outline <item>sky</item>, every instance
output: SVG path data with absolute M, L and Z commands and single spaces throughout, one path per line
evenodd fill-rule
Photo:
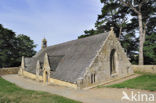
M 28 36 L 37 44 L 37 48 L 34 49 L 38 52 L 41 48 L 41 42 L 44 37 L 46 38 L 48 42 L 48 46 L 57 44 L 76 39 L 82 34 L 84 30 L 88 30 L 94 28 L 94 25 L 97 19 L 98 14 L 102 13 L 101 12 L 102 5 L 99 0 L 0 0 L 0 24 L 1 24 L 6 28 L 13 30 L 17 35 L 19 34 L 23 34 Z

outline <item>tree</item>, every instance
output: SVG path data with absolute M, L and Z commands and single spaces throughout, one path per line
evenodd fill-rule
M 154 33 L 150 34 L 152 35 L 147 35 L 146 38 L 146 40 L 144 44 L 144 52 L 145 64 L 154 64 L 152 65 L 156 64 L 156 32 Z
M 102 9 L 102 14 L 100 15 L 98 15 L 98 19 L 95 24 L 95 26 L 97 29 L 97 30 L 101 32 L 106 31 L 108 32 L 112 26 L 114 27 L 116 35 L 119 39 L 120 41 L 120 37 L 122 34 L 122 30 L 126 27 L 127 19 L 128 19 L 127 16 L 129 12 L 128 13 L 128 8 L 126 7 L 121 6 L 120 4 L 121 3 L 117 1 L 119 0 L 101 0 L 101 3 L 105 4 L 104 5 L 104 7 Z
M 139 35 L 140 33 L 139 40 L 140 40 L 139 47 L 139 65 L 143 65 L 144 64 L 143 53 L 143 47 L 145 40 L 146 26 L 146 21 L 143 26 L 143 22 L 142 18 L 143 20 L 142 10 L 142 6 L 147 3 L 148 3 L 149 0 L 120 0 L 121 4 L 128 7 L 136 13 L 138 17 L 139 29 Z
M 19 45 L 18 46 L 18 50 L 19 50 L 18 54 L 19 54 L 21 58 L 21 56 L 32 57 L 34 54 L 35 56 L 36 51 L 35 53 L 34 49 L 36 46 L 34 43 L 34 41 L 30 39 L 31 38 L 25 35 L 21 34 L 17 36 L 17 40 Z
M 11 30 L 3 28 L 3 27 L 0 23 L 0 67 L 5 67 L 12 66 L 13 63 L 14 65 L 14 57 L 12 56 L 16 51 L 15 52 L 16 48 L 16 40 L 15 33 Z
M 148 30 L 147 28 L 146 35 L 146 39 L 144 45 L 144 52 L 145 64 L 154 64 L 152 65 L 156 64 L 156 27 L 155 29 L 156 23 L 156 16 L 152 16 L 149 18 L 149 22 L 147 24 Z
M 18 50 L 18 52 L 16 54 L 17 57 L 18 55 L 17 59 L 18 57 L 17 62 L 19 62 L 20 64 L 21 60 L 22 55 L 23 56 L 27 57 L 31 57 L 36 54 L 36 51 L 33 49 L 37 46 L 34 44 L 34 41 L 30 39 L 31 38 L 25 35 L 21 34 L 16 37 L 17 39 L 17 46 L 16 50 Z
M 131 30 L 131 26 L 128 22 L 128 16 L 130 11 L 129 11 L 127 7 L 124 6 L 124 7 L 119 4 L 121 3 L 116 0 L 101 0 L 101 4 L 102 2 L 104 5 L 101 12 L 102 12 L 99 16 L 98 14 L 98 18 L 95 24 L 95 28 L 97 29 L 88 30 L 88 31 L 86 30 L 84 35 L 80 36 L 81 37 L 89 36 L 98 34 L 99 33 L 107 32 L 110 31 L 110 28 L 113 27 L 117 37 L 118 37 L 121 42 L 121 44 L 125 49 L 125 50 L 130 58 L 132 59 L 130 60 L 136 64 L 136 61 L 134 61 L 135 59 L 134 60 L 136 53 L 135 53 L 137 50 L 137 41 L 135 35 L 132 33 L 135 31 L 129 31 Z M 134 40 L 131 40 L 132 39 Z
M 21 61 L 21 57 L 23 56 L 27 56 L 29 57 L 34 55 L 35 53 L 34 49 L 36 46 L 36 44 L 35 46 L 33 40 L 31 40 L 28 36 L 22 35 L 15 36 L 17 35 L 11 30 L 4 28 L 0 23 L 0 68 L 2 67 L 19 66 Z
M 96 30 L 92 29 L 90 30 L 85 30 L 84 32 L 85 34 L 78 37 L 80 40 L 80 38 L 84 38 L 89 36 L 97 34 Z
M 89 30 L 87 31 L 92 34 L 87 34 L 87 36 L 92 35 L 96 35 L 92 33 L 101 33 L 105 31 L 108 32 L 112 26 L 115 28 L 115 32 L 119 38 L 123 47 L 124 47 L 127 52 L 128 56 L 130 56 L 131 60 L 134 60 L 133 58 L 136 58 L 138 54 L 138 50 L 140 53 L 139 52 L 140 63 L 138 64 L 143 64 L 143 45 L 145 41 L 145 34 L 147 35 L 151 35 L 153 32 L 154 27 L 155 29 L 155 24 L 156 22 L 152 22 L 150 21 L 154 21 L 154 16 L 156 12 L 156 2 L 153 0 L 101 0 L 101 4 L 102 2 L 104 5 L 102 9 L 102 12 L 99 16 L 98 14 L 98 19 L 95 24 L 95 27 L 94 32 Z M 141 32 L 141 36 L 138 37 L 140 38 L 136 37 L 138 30 L 140 35 Z M 149 42 L 150 39 L 146 39 Z M 135 59 L 135 63 L 136 63 L 137 59 Z M 82 37 L 85 37 L 85 33 L 84 36 Z M 134 46 L 135 48 L 131 47 Z M 139 51 L 138 49 L 139 46 Z M 139 41 L 139 45 L 138 43 Z

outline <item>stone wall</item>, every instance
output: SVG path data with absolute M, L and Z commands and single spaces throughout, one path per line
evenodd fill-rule
M 156 65 L 132 65 L 132 67 L 135 72 L 139 72 L 152 73 L 156 73 Z
M 125 77 L 129 75 L 133 74 L 133 69 L 131 67 L 131 63 L 130 63 L 126 54 L 121 46 L 121 45 L 117 38 L 116 38 L 114 34 L 111 34 L 107 39 L 101 49 L 98 53 L 91 65 L 88 68 L 85 75 L 81 80 L 77 81 L 78 86 L 81 88 L 83 88 L 92 86 L 107 82 L 108 81 L 123 77 Z M 116 73 L 111 74 L 110 69 L 110 56 L 111 52 L 114 48 L 116 51 Z M 91 79 L 93 75 L 93 83 L 92 83 Z
M 1 75 L 14 74 L 18 74 L 19 68 L 20 67 L 12 67 L 8 68 L 0 68 L 0 77 Z
M 67 82 L 59 80 L 52 78 L 50 78 L 50 80 L 48 84 L 53 84 L 61 86 L 71 87 L 72 88 L 77 89 L 77 85 L 75 84 L 74 84 Z M 30 73 L 26 71 L 23 71 L 23 75 L 22 76 L 35 80 L 37 79 L 37 76 L 34 74 Z M 41 76 L 39 76 L 39 81 L 43 81 L 43 77 Z M 20 73 L 19 75 L 21 75 Z

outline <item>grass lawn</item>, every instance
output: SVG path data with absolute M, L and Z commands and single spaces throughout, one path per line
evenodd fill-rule
M 154 91 L 156 91 L 156 74 L 142 74 L 141 76 L 128 80 L 118 84 L 115 84 L 107 86 L 99 86 L 100 88 L 103 87 L 119 88 L 127 88 L 140 89 Z
M 0 78 L 0 103 L 81 103 L 70 99 L 68 99 L 64 97 L 59 96 L 50 94 L 45 92 L 35 91 L 28 90 L 24 89 L 21 88 L 16 86 L 16 85 L 11 83 L 7 81 L 2 78 Z

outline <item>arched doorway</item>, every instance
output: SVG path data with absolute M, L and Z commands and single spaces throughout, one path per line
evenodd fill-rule
M 47 80 L 45 80 L 48 84 L 48 72 L 46 71 L 45 75 L 45 79 Z
M 110 55 L 110 74 L 112 74 L 116 73 L 117 64 L 117 60 L 116 51 L 115 49 L 112 49 Z
M 43 81 L 44 83 L 48 83 L 49 81 L 49 75 L 48 71 L 44 71 L 43 77 Z

